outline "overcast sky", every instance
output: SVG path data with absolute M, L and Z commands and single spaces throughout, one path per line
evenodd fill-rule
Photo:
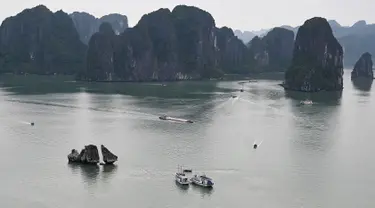
M 61 9 L 68 13 L 75 11 L 84 11 L 92 14 L 98 17 L 111 13 L 120 13 L 128 16 L 130 26 L 135 25 L 143 14 L 151 12 L 160 8 L 168 8 L 173 9 L 174 6 L 181 4 L 196 6 L 201 8 L 211 13 L 215 19 L 218 26 L 227 26 L 234 29 L 249 30 L 258 30 L 264 28 L 269 28 L 282 25 L 290 25 L 295 26 L 299 25 L 309 18 L 316 16 L 321 16 L 330 19 L 334 19 L 343 25 L 351 25 L 358 20 L 365 20 L 369 23 L 375 23 L 375 0 L 3 0 L 0 10 L 0 19 L 1 21 L 7 17 L 15 15 L 20 12 L 25 8 L 30 8 L 39 4 L 43 4 L 53 11 Z

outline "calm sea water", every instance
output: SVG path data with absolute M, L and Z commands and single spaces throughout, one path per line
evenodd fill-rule
M 354 85 L 348 77 L 350 71 L 346 71 L 344 93 L 321 93 L 317 94 L 287 93 L 279 86 L 280 80 L 260 79 L 256 82 L 243 84 L 245 92 L 239 93 L 240 86 L 237 81 L 215 82 L 188 82 L 168 83 L 165 87 L 155 83 L 125 83 L 112 84 L 100 83 L 94 84 L 70 82 L 60 77 L 20 77 L 8 76 L 0 78 L 0 156 L 2 160 L 0 168 L 0 207 L 52 207 L 57 208 L 100 207 L 168 207 L 172 208 L 195 207 L 225 208 L 230 207 L 284 208 L 349 207 L 375 207 L 375 139 L 373 135 L 375 114 L 375 97 L 374 88 L 364 83 Z M 115 167 L 68 165 L 66 156 L 72 148 L 81 149 L 85 144 L 103 144 L 120 157 Z M 174 174 L 178 165 L 184 165 L 199 173 L 204 173 L 214 179 L 215 187 L 211 190 L 191 186 L 187 189 L 180 188 L 174 181 Z M 158 120 L 158 116 L 163 114 L 194 120 L 195 124 L 185 124 Z M 300 106 L 299 101 L 309 98 L 315 102 L 312 106 Z M 254 142 L 261 144 L 257 150 L 252 149 Z M 232 94 L 240 96 L 233 100 Z M 30 122 L 35 122 L 35 127 L 30 126 Z

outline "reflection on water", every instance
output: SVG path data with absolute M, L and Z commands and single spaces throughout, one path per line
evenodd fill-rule
M 103 173 L 106 173 L 111 174 L 117 171 L 117 165 L 112 164 L 110 165 L 103 165 Z
M 202 187 L 197 185 L 193 183 L 191 184 L 192 190 L 199 192 L 200 192 L 202 198 L 206 197 L 210 197 L 214 192 L 214 188 L 212 187 Z
M 101 166 L 95 165 L 91 165 L 75 163 L 68 163 L 68 165 L 71 169 L 73 174 L 77 175 L 79 172 L 82 177 L 84 182 L 88 183 L 90 185 L 96 183 L 98 179 L 99 174 L 100 175 L 102 180 L 107 181 L 113 177 L 117 171 L 118 167 L 117 165 L 105 165 Z M 99 170 L 102 169 L 101 171 Z
M 187 193 L 189 188 L 189 185 L 182 185 L 176 181 L 175 182 L 176 186 L 178 190 L 182 193 Z
M 360 78 L 353 79 L 351 80 L 354 87 L 359 90 L 367 92 L 371 90 L 372 85 L 373 81 L 373 79 L 363 78 L 360 77 Z
M 118 166 L 113 164 L 114 165 L 103 165 L 102 168 L 102 179 L 106 182 L 110 179 L 115 176 L 116 172 L 117 172 Z
M 77 172 L 77 170 L 79 170 L 82 177 L 83 181 L 89 185 L 95 184 L 97 180 L 100 171 L 100 167 L 97 165 L 92 165 L 73 163 L 68 163 L 68 165 L 72 170 L 75 175 Z
M 165 87 L 150 83 L 89 83 L 69 82 L 59 83 L 55 78 L 50 81 L 5 79 L 7 88 L 0 89 L 0 117 L 0 156 L 5 158 L 13 152 L 21 152 L 31 156 L 17 158 L 17 164 L 4 160 L 2 166 L 5 171 L 0 171 L 4 191 L 0 191 L 0 207 L 13 207 L 5 205 L 14 197 L 27 207 L 32 207 L 33 201 L 43 201 L 46 207 L 99 207 L 126 204 L 130 207 L 180 207 L 187 204 L 191 207 L 248 207 L 250 201 L 254 207 L 355 207 L 374 207 L 373 194 L 375 190 L 372 182 L 375 166 L 372 160 L 374 143 L 372 134 L 375 97 L 353 86 L 346 75 L 344 94 L 337 92 L 305 93 L 297 92 L 286 92 L 273 80 L 259 80 L 255 83 L 244 83 L 245 93 L 237 92 L 242 87 L 236 82 L 188 82 L 170 83 Z M 71 164 L 66 167 L 65 160 L 61 159 L 68 149 L 90 143 L 97 144 L 107 143 L 121 159 L 113 166 L 94 166 Z M 188 164 L 196 170 L 200 169 L 210 171 L 218 185 L 211 189 L 196 186 L 182 187 L 173 183 L 174 164 Z M 172 116 L 193 119 L 194 125 L 160 121 L 157 116 L 164 113 Z M 315 104 L 299 106 L 300 100 L 311 99 Z M 31 128 L 27 121 L 36 121 L 36 126 Z M 257 150 L 252 149 L 254 142 L 261 144 Z M 13 184 L 22 184 L 23 189 L 19 189 Z M 356 196 L 356 200 L 342 196 Z
M 299 145 L 309 151 L 328 151 L 332 146 L 334 141 L 331 136 L 333 130 L 338 121 L 338 112 L 341 107 L 340 103 L 342 95 L 342 91 L 330 92 L 306 93 L 303 92 L 287 91 L 286 96 L 294 100 L 297 104 L 293 103 L 291 106 L 292 113 L 301 119 L 293 119 L 294 124 L 293 127 L 295 135 L 291 141 L 296 145 Z M 299 104 L 299 101 L 307 99 L 313 101 L 313 105 L 303 105 Z

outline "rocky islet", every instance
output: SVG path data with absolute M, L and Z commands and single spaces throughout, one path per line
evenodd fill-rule
M 294 46 L 293 57 L 291 64 L 285 75 L 285 81 L 283 85 L 286 90 L 294 90 L 307 92 L 330 91 L 343 90 L 343 51 L 342 47 L 334 36 L 331 27 L 325 18 L 316 17 L 308 20 L 299 28 Z
M 367 52 L 363 54 L 356 63 L 353 70 L 351 74 L 351 78 L 353 79 L 361 77 L 364 78 L 374 79 L 373 68 L 372 55 L 369 53 Z
M 80 153 L 75 149 L 72 149 L 70 155 L 69 153 L 67 157 L 69 162 L 71 163 L 90 164 L 95 165 L 99 163 L 100 162 L 100 158 L 97 146 L 91 144 L 86 146 L 82 149 Z M 105 164 L 112 164 L 117 161 L 118 157 L 110 151 L 103 145 L 101 145 L 101 150 Z

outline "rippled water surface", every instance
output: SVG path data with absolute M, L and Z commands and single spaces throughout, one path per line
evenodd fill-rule
M 344 93 L 323 93 L 315 94 L 287 93 L 279 86 L 280 80 L 262 79 L 244 85 L 244 92 L 240 93 L 241 86 L 238 81 L 208 82 L 189 82 L 167 83 L 167 87 L 157 83 L 99 83 L 93 84 L 72 82 L 62 77 L 22 77 L 8 76 L 0 78 L 0 142 L 1 172 L 0 207 L 59 207 L 64 208 L 93 207 L 212 207 L 303 208 L 328 207 L 375 207 L 375 139 L 373 135 L 375 114 L 375 94 L 370 85 L 365 83 L 352 83 L 346 70 Z M 98 145 L 103 144 L 120 157 L 115 167 L 68 165 L 66 156 L 72 148 L 80 149 L 90 143 Z M 204 173 L 214 179 L 215 187 L 211 190 L 190 186 L 187 190 L 174 183 L 174 174 L 178 165 L 184 165 L 199 173 Z M 159 120 L 157 116 L 164 115 L 194 120 L 193 125 Z M 300 106 L 300 100 L 310 99 L 315 103 L 311 106 Z M 255 142 L 261 145 L 256 151 L 252 147 Z M 35 122 L 35 126 L 31 127 L 30 122 Z

